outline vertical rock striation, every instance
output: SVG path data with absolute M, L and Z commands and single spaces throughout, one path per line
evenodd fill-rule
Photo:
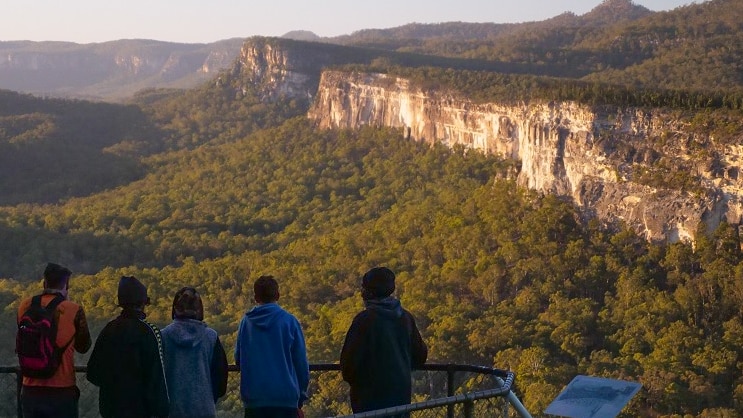
M 651 240 L 663 241 L 692 240 L 700 222 L 704 222 L 710 230 L 723 220 L 739 225 L 741 217 L 741 185 L 739 179 L 739 166 L 743 158 L 743 146 L 721 146 L 718 170 L 706 170 L 694 162 L 695 154 L 680 141 L 661 141 L 670 134 L 677 138 L 689 137 L 681 123 L 659 110 L 593 108 L 572 102 L 524 102 L 512 104 L 474 103 L 453 93 L 421 90 L 404 79 L 378 74 L 324 71 L 317 92 L 308 114 L 322 128 L 356 128 L 366 125 L 401 128 L 406 137 L 431 143 L 440 142 L 450 146 L 459 145 L 521 161 L 518 183 L 531 189 L 570 197 L 588 217 L 597 217 L 607 222 L 623 221 Z M 694 193 L 667 187 L 650 187 L 633 181 L 637 167 L 650 167 L 661 158 L 681 162 L 696 170 L 700 180 L 699 188 Z

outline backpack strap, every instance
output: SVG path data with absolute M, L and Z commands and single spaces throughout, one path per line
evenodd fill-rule
M 54 298 L 43 308 L 53 314 L 56 309 L 65 299 L 62 295 L 56 294 Z M 55 348 L 61 352 L 64 352 L 67 348 L 74 340 L 75 336 L 73 336 L 64 346 Z M 55 319 L 53 322 L 54 331 L 55 339 L 56 339 L 57 330 L 58 326 L 58 319 L 53 315 Z M 37 295 L 32 300 L 32 304 L 36 303 L 38 298 L 38 304 L 40 307 L 41 295 Z M 56 341 L 55 344 L 56 347 Z
M 36 307 L 41 308 L 41 299 L 43 295 L 37 295 L 33 297 L 31 303 L 31 307 Z
M 45 309 L 51 312 L 53 312 L 65 299 L 62 295 L 58 294 L 56 294 L 54 298 L 46 305 Z M 40 303 L 41 295 L 39 295 L 34 297 L 34 299 L 39 298 L 39 305 Z

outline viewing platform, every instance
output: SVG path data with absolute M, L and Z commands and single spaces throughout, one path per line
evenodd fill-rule
M 412 418 L 497 417 L 532 417 L 514 393 L 515 376 L 512 372 L 483 366 L 452 364 L 427 364 L 413 373 L 413 400 L 411 404 L 353 415 L 348 400 L 348 385 L 341 380 L 339 364 L 325 363 L 312 363 L 310 367 L 311 376 L 308 400 L 303 409 L 307 418 L 339 416 L 351 416 L 359 418 L 384 417 L 409 412 Z M 21 374 L 18 366 L 0 366 L 0 417 L 22 418 L 19 399 L 21 384 Z M 239 394 L 239 368 L 232 364 L 229 368 L 228 390 L 226 395 L 217 404 L 218 418 L 244 417 L 244 413 Z M 80 389 L 79 418 L 98 418 L 98 389 L 85 379 L 86 366 L 76 366 L 77 384 Z

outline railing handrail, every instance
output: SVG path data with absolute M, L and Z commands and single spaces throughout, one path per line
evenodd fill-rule
M 448 363 L 426 363 L 421 367 L 414 370 L 427 371 L 462 372 L 469 372 L 482 374 L 493 375 L 504 379 L 513 373 L 508 371 L 489 367 L 466 364 Z M 309 366 L 310 371 L 340 371 L 340 363 L 310 363 Z M 0 373 L 20 373 L 20 366 L 16 365 L 14 366 L 0 366 Z M 74 370 L 78 373 L 83 373 L 87 372 L 87 366 L 83 365 L 75 365 Z M 239 366 L 232 364 L 228 366 L 228 371 L 233 372 L 239 372 Z
M 514 378 L 513 373 L 509 372 L 505 382 L 501 380 L 502 387 L 488 390 L 473 392 L 450 396 L 445 398 L 440 398 L 376 410 L 336 417 L 337 418 L 364 418 L 381 417 L 393 415 L 398 415 L 418 410 L 428 409 L 433 407 L 437 407 L 451 405 L 455 403 L 464 403 L 473 402 L 476 400 L 507 395 L 511 390 Z M 523 417 L 530 417 L 530 415 L 520 415 Z
M 413 370 L 420 371 L 439 371 L 446 372 L 449 380 L 447 384 L 448 396 L 444 398 L 440 398 L 357 414 L 350 415 L 347 417 L 364 418 L 379 417 L 410 412 L 433 407 L 446 405 L 450 408 L 455 403 L 472 402 L 478 399 L 497 397 L 504 397 L 517 411 L 521 417 L 531 418 L 530 414 L 511 390 L 515 377 L 514 372 L 489 367 L 466 364 L 448 363 L 427 363 L 422 366 Z M 454 372 L 469 372 L 493 376 L 500 387 L 493 389 L 456 395 L 454 394 L 451 380 Z M 309 371 L 341 371 L 340 363 L 309 363 Z M 7 373 L 17 374 L 19 395 L 20 397 L 21 377 L 20 366 L 0 366 L 0 374 Z M 76 373 L 87 373 L 87 365 L 76 365 L 74 369 Z M 239 372 L 239 366 L 232 364 L 228 366 L 228 372 Z M 19 417 L 20 415 L 20 401 L 19 403 Z M 452 416 L 451 409 L 448 415 Z

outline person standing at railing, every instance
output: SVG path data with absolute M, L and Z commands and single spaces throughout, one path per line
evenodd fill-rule
M 48 263 L 44 272 L 44 288 L 41 294 L 21 301 L 18 311 L 18 322 L 25 315 L 35 299 L 43 307 L 51 309 L 50 303 L 57 304 L 54 314 L 54 321 L 56 321 L 56 347 L 63 348 L 60 364 L 50 377 L 44 378 L 24 376 L 21 394 L 21 403 L 24 418 L 57 418 L 78 417 L 78 401 L 80 392 L 77 386 L 74 368 L 74 351 L 81 353 L 87 352 L 91 345 L 91 339 L 83 307 L 68 299 L 68 285 L 72 273 L 69 269 L 53 263 Z
M 279 297 L 279 285 L 272 276 L 261 276 L 254 284 L 254 298 L 257 305 L 243 316 L 239 327 L 235 350 L 235 361 L 240 370 L 240 393 L 245 409 L 245 418 L 295 418 L 303 416 L 302 407 L 307 398 L 307 392 L 309 381 L 309 368 L 304 337 L 300 324 L 296 318 L 277 304 Z
M 135 277 L 125 276 L 120 279 L 118 287 L 118 304 L 122 309 L 120 315 L 106 325 L 99 335 L 88 363 L 87 380 L 99 387 L 99 412 L 103 418 L 146 417 L 167 417 L 169 413 L 169 398 L 163 364 L 163 353 L 161 335 L 157 327 L 145 320 L 146 316 L 144 309 L 150 302 L 146 287 Z
M 204 313 L 203 302 L 198 292 L 192 287 L 183 287 L 175 294 L 172 307 L 172 322 L 162 330 L 165 369 L 170 401 L 170 416 L 182 418 L 203 418 L 216 417 L 216 401 L 226 393 L 228 366 L 225 352 L 216 331 L 203 323 Z
M 355 316 L 346 336 L 340 357 L 340 365 L 343 378 L 350 386 L 350 399 L 353 412 L 357 413 L 407 404 L 411 402 L 412 391 L 411 384 L 411 373 L 413 368 L 419 368 L 425 364 L 427 357 L 427 347 L 422 339 L 413 316 L 401 306 L 400 301 L 392 296 L 395 286 L 395 274 L 387 267 L 374 267 L 362 277 L 362 296 L 366 309 Z

